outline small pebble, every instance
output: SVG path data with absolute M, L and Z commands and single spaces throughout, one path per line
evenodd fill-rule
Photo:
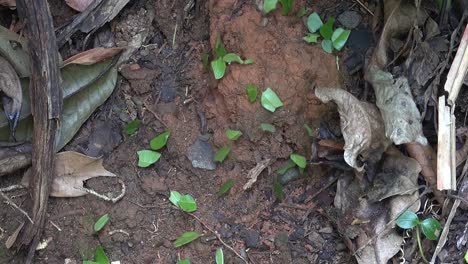
M 320 233 L 330 234 L 333 233 L 333 228 L 331 227 L 324 227 L 320 229 L 319 232 Z

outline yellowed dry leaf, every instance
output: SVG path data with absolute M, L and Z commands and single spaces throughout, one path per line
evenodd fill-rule
M 99 47 L 82 52 L 71 57 L 64 61 L 64 66 L 70 64 L 91 65 L 98 62 L 102 61 L 108 58 L 110 58 L 116 55 L 121 52 L 124 48 L 105 48 Z
M 101 176 L 115 177 L 116 175 L 106 170 L 102 164 L 103 160 L 102 159 L 90 157 L 73 151 L 67 151 L 56 154 L 54 177 L 51 188 L 51 192 L 50 196 L 57 197 L 76 197 L 85 195 L 88 193 L 80 189 L 83 185 L 84 181 L 93 178 Z M 22 184 L 26 186 L 29 184 L 30 174 L 28 170 L 23 178 Z

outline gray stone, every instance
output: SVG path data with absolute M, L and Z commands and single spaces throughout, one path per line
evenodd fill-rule
M 362 19 L 358 12 L 354 11 L 346 11 L 344 12 L 338 16 L 337 20 L 345 27 L 349 29 L 353 29 L 357 27 L 360 23 Z
M 254 230 L 249 229 L 245 229 L 241 231 L 241 234 L 240 234 L 244 241 L 247 248 L 254 248 L 258 247 L 260 240 L 260 236 L 258 232 Z
M 279 183 L 283 185 L 287 184 L 288 182 L 296 180 L 300 178 L 301 176 L 301 175 L 298 169 L 294 167 L 294 168 L 289 169 L 285 174 L 279 176 L 278 179 Z
M 216 165 L 213 159 L 214 157 L 214 152 L 212 147 L 209 142 L 205 141 L 201 138 L 198 138 L 193 145 L 189 147 L 187 156 L 192 163 L 192 167 L 209 170 L 216 170 Z

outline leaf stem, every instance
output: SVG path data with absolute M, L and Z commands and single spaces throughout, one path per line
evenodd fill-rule
M 420 225 L 418 225 L 420 224 L 416 225 L 416 233 L 417 241 L 420 253 L 421 256 L 425 263 L 429 263 L 429 262 L 426 258 L 424 254 L 424 253 L 421 241 L 420 229 Z

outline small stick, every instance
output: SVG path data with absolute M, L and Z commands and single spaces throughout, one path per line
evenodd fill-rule
M 126 187 L 123 181 L 119 179 L 118 178 L 118 182 L 121 184 L 122 188 L 121 194 L 114 198 L 109 197 L 105 195 L 97 193 L 96 191 L 82 187 L 78 187 L 78 189 L 86 192 L 93 195 L 106 201 L 111 201 L 109 202 L 115 203 L 118 201 L 125 195 L 126 191 Z
M 9 192 L 14 190 L 26 188 L 24 186 L 20 185 L 12 185 L 4 188 L 0 188 L 0 192 Z
M 53 227 L 54 226 L 60 233 L 62 230 L 58 225 L 53 222 L 54 221 L 49 220 L 49 221 Z
M 461 201 L 458 199 L 456 199 L 453 205 L 444 227 L 435 250 L 430 263 L 434 264 L 438 255 L 446 243 L 450 225 L 460 204 Z
M 7 202 L 9 204 L 12 206 L 24 215 L 25 215 L 28 220 L 34 225 L 34 223 L 33 221 L 25 211 L 18 206 L 7 196 L 2 192 L 0 192 L 0 196 L 2 196 Z
M 117 233 L 121 233 L 126 235 L 129 236 L 131 235 L 126 231 L 122 229 L 119 229 L 110 231 L 109 232 L 108 234 L 111 236 Z
M 362 7 L 372 16 L 374 16 L 374 13 L 366 6 L 359 0 L 355 0 L 360 6 L 361 4 L 361 8 Z

